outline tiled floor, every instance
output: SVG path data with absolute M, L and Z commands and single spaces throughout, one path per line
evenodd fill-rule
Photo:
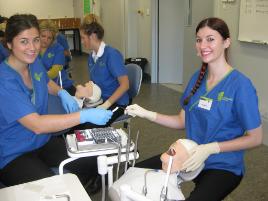
M 246 151 L 245 161 L 246 165 L 246 173 L 244 178 L 238 188 L 223 201 L 268 201 L 268 147 L 263 145 L 262 146 Z M 140 160 L 142 160 L 165 151 L 170 144 L 178 138 L 182 137 L 185 135 L 184 131 L 178 131 L 173 129 L 169 129 L 139 118 L 133 118 L 131 122 L 132 133 L 136 133 L 140 129 L 139 151 L 140 155 Z M 142 83 L 140 94 L 134 100 L 134 102 L 148 109 L 167 114 L 176 114 L 179 110 L 180 85 L 160 85 L 156 84 Z M 74 56 L 72 63 L 73 69 L 73 77 L 77 83 L 82 83 L 88 80 L 87 67 L 87 56 Z M 187 196 L 193 187 L 193 183 L 189 182 L 183 185 L 183 192 Z M 100 201 L 101 192 L 97 194 L 92 196 L 91 197 L 93 201 Z

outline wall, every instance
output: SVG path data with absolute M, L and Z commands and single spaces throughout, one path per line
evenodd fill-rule
M 138 52 L 137 57 L 143 57 L 147 58 L 149 63 L 148 64 L 145 69 L 145 72 L 149 74 L 151 74 L 151 60 L 152 48 L 151 50 L 152 42 L 152 38 L 151 34 L 152 30 L 151 13 L 151 0 L 139 0 L 139 9 L 141 9 L 144 13 L 144 14 L 139 20 L 140 26 L 139 37 Z M 131 0 L 130 0 L 128 1 L 133 1 Z
M 195 47 L 195 29 L 198 23 L 204 18 L 213 16 L 214 4 L 214 0 L 201 0 L 203 1 L 197 0 L 192 0 L 192 26 L 185 27 L 184 38 L 184 44 L 183 69 L 183 87 L 187 87 L 186 86 L 190 78 L 195 71 L 197 71 L 200 67 L 201 62 L 199 57 L 197 57 Z
M 39 18 L 55 18 L 70 17 L 74 17 L 73 0 L 7 0 L 0 0 L 0 15 L 8 17 L 16 13 L 31 13 L 35 15 Z
M 125 58 L 134 57 L 144 57 L 148 59 L 149 63 L 146 67 L 144 71 L 151 75 L 151 41 L 151 26 L 152 28 L 151 21 L 151 0 L 125 0 L 125 11 L 124 15 L 125 19 Z
M 83 0 L 73 0 L 73 7 L 74 17 L 78 18 L 83 19 L 84 14 L 83 11 Z
M 184 48 L 183 50 L 184 36 L 184 17 L 186 11 L 184 1 L 172 0 L 160 0 L 159 3 L 159 55 L 158 62 L 159 60 L 159 72 L 158 79 L 159 83 L 169 83 L 182 84 L 183 80 L 183 56 Z
M 125 51 L 125 47 L 124 42 L 125 44 L 124 35 L 125 34 L 124 27 L 124 0 L 108 0 L 110 1 L 104 0 L 100 0 L 100 18 L 102 22 L 103 27 L 105 31 L 104 37 L 104 41 L 115 48 L 117 48 L 123 55 Z
M 268 73 L 268 67 L 267 69 L 268 59 L 267 54 L 268 50 L 268 46 L 255 44 L 251 43 L 242 42 L 238 41 L 238 28 L 239 18 L 240 0 L 237 0 L 232 3 L 224 3 L 221 1 L 217 0 L 215 7 L 215 15 L 220 17 L 226 21 L 230 29 L 232 40 L 230 55 L 230 61 L 231 65 L 248 76 L 252 81 L 256 88 L 259 97 L 260 109 L 263 117 L 264 131 L 264 143 L 268 146 L 268 93 L 267 91 L 268 81 L 267 77 Z
M 146 57 L 149 61 L 149 65 L 147 65 L 145 71 L 150 74 L 151 70 L 150 66 L 151 60 L 151 0 L 108 0 L 98 0 L 99 3 L 100 15 L 105 31 L 104 41 L 108 44 L 116 48 L 121 51 L 125 58 L 132 57 Z M 144 15 L 138 14 L 138 10 L 142 11 Z

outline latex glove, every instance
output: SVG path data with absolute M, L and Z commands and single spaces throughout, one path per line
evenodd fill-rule
M 128 106 L 127 106 L 125 110 L 125 114 L 126 114 L 130 115 L 134 117 L 137 116 L 143 118 L 145 118 L 151 121 L 154 121 L 156 119 L 157 113 L 155 112 L 150 111 L 143 108 L 136 104 Z
M 185 161 L 183 165 L 183 170 L 186 170 L 186 172 L 193 171 L 200 167 L 211 154 L 216 154 L 220 152 L 220 148 L 217 142 L 212 143 L 204 144 L 199 145 L 191 150 L 190 151 L 190 158 Z
M 58 77 L 59 73 L 59 70 L 60 72 L 63 68 L 63 66 L 61 65 L 53 65 L 50 69 L 48 72 L 47 70 L 48 76 L 50 79 L 54 79 L 54 78 Z
M 98 106 L 96 107 L 98 108 L 107 109 L 112 105 L 107 99 L 104 103 Z
M 66 112 L 69 113 L 75 112 L 79 110 L 79 107 L 77 102 L 76 101 L 66 90 L 62 89 L 58 91 L 58 95 L 60 98 L 63 106 Z
M 90 122 L 94 124 L 101 125 L 105 125 L 109 120 L 113 114 L 113 112 L 109 110 L 102 109 L 96 108 L 93 108 L 89 109 L 84 109 L 80 111 L 80 121 L 81 125 L 83 123 Z

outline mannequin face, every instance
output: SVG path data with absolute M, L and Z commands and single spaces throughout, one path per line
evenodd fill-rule
M 170 155 L 173 155 L 173 161 L 171 169 L 171 173 L 174 173 L 181 170 L 183 164 L 189 157 L 189 155 L 186 149 L 182 143 L 181 144 L 180 140 L 177 140 L 176 142 L 171 145 L 168 151 L 162 154 L 160 160 L 161 158 L 162 164 L 162 169 L 165 171 L 167 171 L 169 160 Z
M 78 98 L 84 98 L 84 97 L 88 98 L 92 96 L 93 94 L 93 84 L 90 80 L 90 82 L 88 82 L 83 86 L 84 85 L 79 85 L 76 87 L 76 91 L 75 96 Z

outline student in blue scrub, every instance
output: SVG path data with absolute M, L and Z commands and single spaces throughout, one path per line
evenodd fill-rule
M 240 72 L 232 67 L 227 61 L 227 51 L 231 43 L 229 31 L 228 27 L 224 21 L 218 18 L 208 18 L 201 21 L 196 28 L 196 45 L 197 55 L 202 59 L 202 66 L 191 78 L 182 96 L 180 101 L 182 108 L 178 115 L 167 115 L 161 114 L 147 110 L 137 105 L 131 105 L 126 108 L 126 113 L 144 118 L 167 127 L 178 129 L 186 129 L 186 137 L 200 144 L 196 148 L 192 149 L 190 158 L 183 165 L 184 171 L 192 171 L 205 161 L 205 166 L 203 170 L 195 180 L 195 187 L 187 199 L 187 201 L 221 201 L 238 186 L 245 172 L 244 159 L 244 150 L 259 146 L 262 142 L 262 131 L 260 114 L 258 108 L 258 99 L 255 88 L 250 80 Z M 162 167 L 158 156 L 136 165 L 139 167 L 149 167 L 153 164 Z
M 122 54 L 114 48 L 106 44 L 103 40 L 104 34 L 104 30 L 97 18 L 98 17 L 93 14 L 85 16 L 85 17 L 80 28 L 80 32 L 82 43 L 86 49 L 90 50 L 91 52 L 88 58 L 88 70 L 90 79 L 96 84 L 100 87 L 102 94 L 101 96 L 104 102 L 104 103 L 97 107 L 100 108 L 109 109 L 113 110 L 116 106 L 120 108 L 116 111 L 115 111 L 111 119 L 106 126 L 111 124 L 116 118 L 120 116 L 124 113 L 124 109 L 129 103 L 129 96 L 127 92 L 129 88 L 129 81 Z
M 9 50 L 8 52 L 7 48 L 4 47 L 1 41 L 0 42 L 0 63 L 6 58 L 9 56 Z M 1 30 L 0 32 L 0 38 L 1 36 Z
M 8 47 L 11 51 L 10 55 L 5 61 L 0 64 L 0 169 L 0 179 L 5 185 L 10 186 L 47 177 L 54 175 L 50 167 L 58 167 L 61 161 L 68 158 L 64 140 L 58 137 L 53 137 L 51 133 L 63 130 L 72 127 L 81 123 L 90 122 L 97 124 L 105 124 L 112 115 L 111 111 L 100 109 L 85 109 L 77 112 L 78 106 L 75 100 L 65 90 L 60 88 L 56 83 L 48 78 L 46 71 L 38 57 L 40 49 L 40 42 L 39 27 L 37 19 L 34 15 L 28 14 L 17 14 L 9 17 L 6 28 L 6 39 Z M 85 158 L 66 165 L 66 169 L 78 175 L 82 183 L 85 183 L 91 176 L 96 174 L 96 159 Z M 57 115 L 48 115 L 48 94 L 59 95 L 64 107 L 71 114 Z
M 0 15 L 0 30 L 4 32 L 5 32 L 6 23 L 8 19 L 9 18 Z
M 5 42 L 4 37 L 5 39 L 5 32 L 6 22 L 8 18 L 1 16 L 0 17 L 0 64 L 9 54 L 9 53 L 8 49 L 4 46 Z
M 64 68 L 66 71 L 69 67 L 69 62 L 71 61 L 72 57 L 70 49 L 66 36 L 62 33 L 58 31 L 58 33 L 56 35 L 56 40 L 64 49 L 65 63 Z
M 53 79 L 58 85 L 62 85 L 63 88 L 67 90 L 70 94 L 74 96 L 75 94 L 76 89 L 73 85 L 73 80 L 69 79 L 68 75 L 65 69 L 63 68 L 65 64 L 64 48 L 56 41 L 57 28 L 53 21 L 49 20 L 43 20 L 40 24 L 40 30 L 41 48 L 40 55 L 39 57 L 43 63 L 47 71 L 49 78 Z

